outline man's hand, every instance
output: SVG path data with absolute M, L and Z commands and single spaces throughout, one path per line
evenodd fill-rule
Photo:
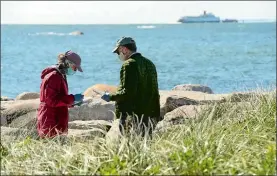
M 110 94 L 107 92 L 105 92 L 103 96 L 100 98 L 108 102 L 110 101 Z

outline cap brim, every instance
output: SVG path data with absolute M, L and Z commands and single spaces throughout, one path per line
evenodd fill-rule
M 113 50 L 113 53 L 117 53 L 117 51 L 119 47 L 118 45 L 117 48 L 116 46 Z
M 80 67 L 82 66 L 77 66 L 77 70 L 80 72 L 83 72 L 82 68 Z

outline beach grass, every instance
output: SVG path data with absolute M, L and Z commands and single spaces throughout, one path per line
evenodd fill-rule
M 14 139 L 4 138 L 1 139 L 1 175 L 28 175 L 53 174 L 57 175 L 61 174 L 80 175 L 88 174 L 105 175 L 178 175 L 183 174 L 188 175 L 209 174 L 235 174 L 274 175 L 276 166 L 276 92 L 274 91 L 265 95 L 258 91 L 248 102 L 234 102 L 218 103 L 211 105 L 194 119 L 188 119 L 183 124 L 175 125 L 161 132 L 155 133 L 152 139 L 146 137 L 142 138 L 135 134 L 122 138 L 117 142 L 111 144 L 107 142 L 106 138 L 100 137 L 96 137 L 92 139 L 68 138 L 65 140 L 58 139 L 48 140 L 37 140 L 30 137 L 18 137 Z

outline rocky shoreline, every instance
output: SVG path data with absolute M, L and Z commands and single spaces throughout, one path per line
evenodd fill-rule
M 226 94 L 214 94 L 212 90 L 207 86 L 192 84 L 185 84 L 176 86 L 170 90 L 160 90 L 160 110 L 163 120 L 157 124 L 156 130 L 163 130 L 173 125 L 182 123 L 186 118 L 193 118 L 206 107 L 213 104 L 231 102 L 235 103 L 240 102 L 246 102 L 256 93 L 252 92 L 242 92 Z M 119 131 L 116 129 L 118 122 L 114 118 L 114 102 L 104 102 L 92 89 L 100 91 L 108 90 L 109 92 L 113 92 L 116 90 L 116 86 L 112 86 L 103 84 L 97 84 L 88 88 L 84 93 L 85 96 L 89 101 L 79 106 L 69 109 L 69 136 L 84 136 L 89 137 L 96 133 L 101 133 L 110 129 L 107 135 L 116 133 L 113 130 Z M 12 135 L 20 130 L 27 131 L 32 129 L 35 133 L 36 111 L 39 105 L 39 93 L 31 92 L 25 92 L 20 94 L 14 99 L 10 99 L 7 97 L 1 97 L 1 135 Z

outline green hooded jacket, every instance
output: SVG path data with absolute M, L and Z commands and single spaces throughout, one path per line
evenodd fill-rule
M 160 117 L 160 100 L 156 68 L 154 64 L 148 59 L 144 57 L 139 53 L 135 53 L 127 60 L 123 64 L 121 68 L 120 75 L 120 84 L 116 93 L 115 94 L 111 94 L 110 99 L 111 101 L 115 101 L 116 113 L 118 119 L 122 115 L 135 113 L 139 117 L 144 116 L 144 118 L 151 118 L 156 121 L 159 121 Z

